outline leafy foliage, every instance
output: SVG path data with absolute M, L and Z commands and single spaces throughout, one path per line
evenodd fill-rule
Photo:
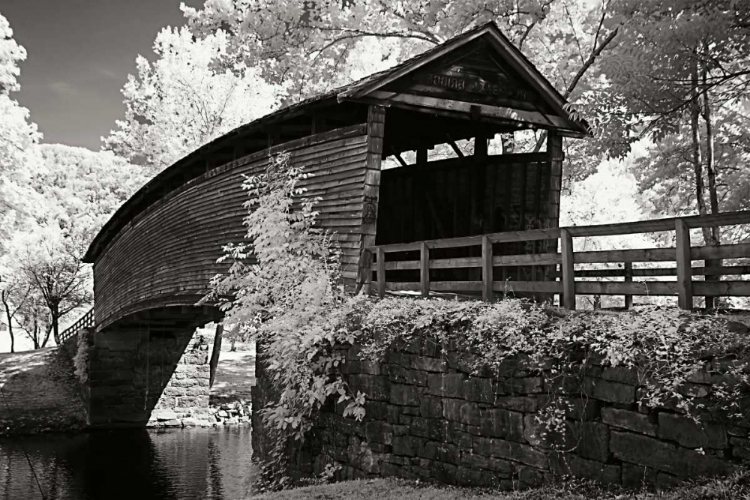
M 104 141 L 104 147 L 132 162 L 148 167 L 152 173 L 157 173 L 177 160 L 223 134 L 268 112 L 275 100 L 273 88 L 258 77 L 257 71 L 239 63 L 224 69 L 215 67 L 215 61 L 223 58 L 227 50 L 228 36 L 222 31 L 215 32 L 197 41 L 186 28 L 175 29 L 165 28 L 158 35 L 154 43 L 154 51 L 158 58 L 153 64 L 140 55 L 136 61 L 138 74 L 130 76 L 122 91 L 126 108 L 125 120 L 117 120 L 117 128 Z
M 291 437 L 301 441 L 311 426 L 313 414 L 334 394 L 342 401 L 353 399 L 337 369 L 344 356 L 331 348 L 354 340 L 352 335 L 338 326 L 343 322 L 344 305 L 349 301 L 339 280 L 339 255 L 330 235 L 313 227 L 317 213 L 313 209 L 316 199 L 306 199 L 298 184 L 305 175 L 299 168 L 289 167 L 288 156 L 283 154 L 271 158 L 264 174 L 246 178 L 242 187 L 248 191 L 249 199 L 245 205 L 249 212 L 245 219 L 249 244 L 226 244 L 224 260 L 233 261 L 227 274 L 215 277 L 207 301 L 218 301 L 225 312 L 224 323 L 242 331 L 261 346 L 270 378 L 279 397 L 262 410 L 268 432 L 276 436 L 276 460 L 266 472 L 271 481 L 281 478 L 284 466 L 282 451 Z M 359 418 L 363 417 L 361 396 L 351 401 L 349 412 Z

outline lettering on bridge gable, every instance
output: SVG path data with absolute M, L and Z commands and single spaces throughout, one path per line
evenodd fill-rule
M 504 97 L 517 100 L 532 101 L 532 93 L 524 89 L 514 88 L 488 81 L 479 77 L 471 76 L 461 76 L 430 73 L 421 78 L 425 83 L 450 90 L 466 92 L 496 97 Z

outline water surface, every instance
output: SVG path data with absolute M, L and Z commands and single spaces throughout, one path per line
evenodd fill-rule
M 251 479 L 251 456 L 250 427 L 243 426 L 211 429 L 186 429 L 162 431 L 133 430 L 99 431 L 70 436 L 48 435 L 0 440 L 0 499 L 5 500 L 157 500 L 241 500 L 246 495 Z

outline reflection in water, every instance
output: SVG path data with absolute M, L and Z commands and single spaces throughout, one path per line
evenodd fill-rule
M 246 427 L 229 428 L 158 431 L 135 430 L 101 431 L 71 436 L 58 436 L 50 435 L 0 440 L 0 500 L 38 499 L 59 500 L 153 500 L 227 500 L 242 499 L 248 490 L 251 461 L 250 429 Z M 28 454 L 44 494 L 40 492 L 24 452 Z

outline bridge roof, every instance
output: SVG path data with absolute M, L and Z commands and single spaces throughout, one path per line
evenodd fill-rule
M 235 129 L 195 150 L 155 176 L 119 208 L 93 240 L 83 259 L 86 263 L 93 263 L 117 234 L 132 219 L 165 194 L 205 172 L 205 168 L 193 168 L 208 154 L 229 146 L 242 137 L 264 131 L 317 109 L 329 108 L 347 102 L 399 107 L 424 111 L 471 114 L 474 119 L 478 110 L 482 119 L 505 123 L 515 123 L 515 128 L 539 128 L 554 129 L 567 136 L 582 137 L 590 133 L 585 121 L 574 118 L 565 108 L 567 101 L 521 52 L 502 33 L 493 21 L 475 28 L 387 70 L 375 73 L 362 79 L 285 107 Z M 490 64 L 497 64 L 496 76 L 510 79 L 506 82 L 515 85 L 522 84 L 529 89 L 525 94 L 532 111 L 522 111 L 512 104 L 502 108 L 504 114 L 497 114 L 497 106 L 477 98 L 480 93 L 488 94 L 486 82 L 471 81 L 449 69 L 440 74 L 426 72 L 453 63 L 460 58 L 471 54 L 472 44 L 482 43 L 483 52 L 492 51 L 496 57 L 489 57 Z M 467 85 L 474 87 L 460 101 L 439 99 L 434 94 L 412 95 L 425 88 L 425 78 L 417 80 L 421 71 L 424 76 L 443 79 L 426 82 L 453 85 L 452 90 L 465 90 Z M 456 103 L 466 106 L 460 109 L 455 107 Z M 402 99 L 405 92 L 409 100 Z

